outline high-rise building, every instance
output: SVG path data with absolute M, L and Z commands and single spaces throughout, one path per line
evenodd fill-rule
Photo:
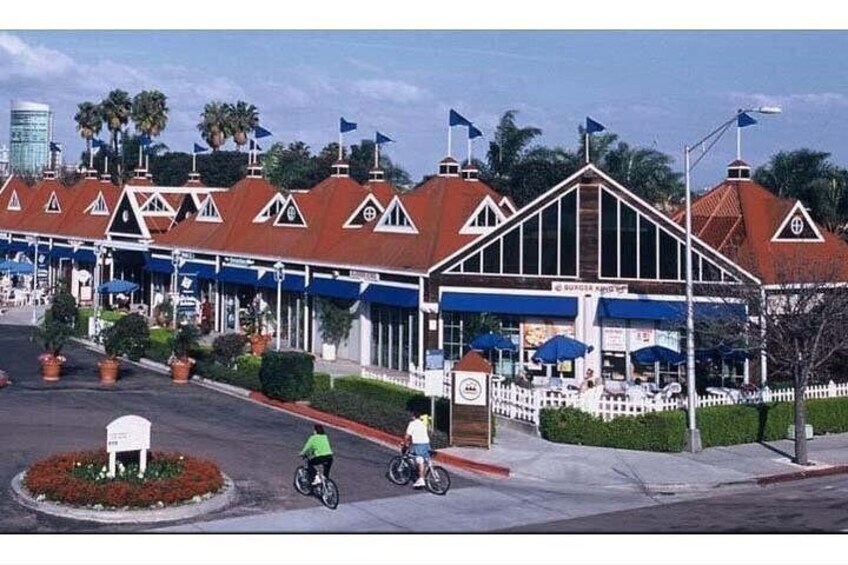
M 44 167 L 48 165 L 50 160 L 50 143 L 53 133 L 53 115 L 49 106 L 45 104 L 13 100 L 11 104 L 10 135 L 10 167 L 12 172 L 21 173 L 40 173 Z

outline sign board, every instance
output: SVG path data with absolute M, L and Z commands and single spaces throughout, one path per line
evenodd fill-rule
M 230 265 L 246 266 L 250 266 L 254 264 L 254 260 L 240 258 L 230 257 L 225 257 L 224 260 L 225 264 Z
M 140 470 L 143 474 L 146 469 L 146 454 L 150 447 L 150 435 L 151 423 L 144 418 L 134 415 L 128 415 L 116 419 L 106 426 L 107 436 L 106 449 L 109 454 L 109 476 L 115 477 L 116 454 L 120 452 L 135 451 L 140 451 Z
M 379 281 L 380 278 L 378 273 L 368 271 L 350 270 L 350 278 L 354 279 L 358 279 L 364 281 Z
M 655 345 L 655 330 L 653 322 L 649 322 L 632 320 L 629 330 L 629 335 L 630 351 L 635 351 L 644 347 Z
M 444 383 L 445 375 L 444 371 L 440 369 L 441 370 L 425 370 L 424 377 L 425 377 L 424 392 L 425 396 L 432 397 L 440 397 L 444 396 Z
M 608 320 L 604 320 L 602 332 L 602 345 L 604 351 L 612 351 L 621 352 L 626 351 L 626 337 L 627 329 L 624 321 Z
M 588 293 L 592 294 L 609 295 L 626 294 L 628 291 L 628 285 L 624 284 L 592 283 L 580 283 L 568 281 L 554 281 L 552 284 L 552 291 L 557 293 L 580 294 Z
M 437 370 L 442 371 L 444 367 L 444 351 L 440 349 L 431 349 L 426 351 L 425 358 L 425 370 Z
M 487 383 L 488 377 L 485 373 L 469 372 L 464 372 L 460 371 L 455 373 L 454 386 L 454 400 L 456 405 L 482 406 L 486 406 L 488 398 Z

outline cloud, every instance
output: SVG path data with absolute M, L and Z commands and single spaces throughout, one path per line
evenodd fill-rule
M 74 71 L 74 62 L 72 58 L 58 51 L 39 46 L 31 46 L 14 35 L 0 32 L 0 77 L 0 81 L 6 82 L 11 79 L 32 78 L 47 80 L 60 77 Z
M 737 92 L 730 92 L 728 97 L 741 104 L 740 107 L 761 106 L 780 106 L 785 110 L 791 108 L 795 110 L 811 109 L 820 110 L 826 108 L 841 108 L 848 107 L 848 95 L 840 92 L 830 92 L 782 94 L 749 93 Z
M 370 80 L 361 80 L 355 81 L 350 85 L 353 92 L 360 95 L 374 100 L 394 102 L 403 104 L 417 102 L 421 101 L 429 97 L 429 92 L 419 87 L 409 83 L 401 81 L 384 79 L 374 79 Z

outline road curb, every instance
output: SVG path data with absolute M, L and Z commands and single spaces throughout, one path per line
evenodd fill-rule
M 330 425 L 367 438 L 390 447 L 395 447 L 402 442 L 403 438 L 365 425 L 354 421 L 318 410 L 307 405 L 294 402 L 284 402 L 272 399 L 259 392 L 250 392 L 249 398 L 259 403 L 275 407 L 295 415 Z M 473 472 L 501 477 L 509 477 L 511 472 L 509 468 L 479 462 L 437 451 L 433 459 L 441 463 Z
M 836 464 L 823 468 L 797 471 L 795 472 L 772 475 L 757 478 L 755 483 L 762 486 L 772 484 L 826 476 L 848 473 L 848 464 Z

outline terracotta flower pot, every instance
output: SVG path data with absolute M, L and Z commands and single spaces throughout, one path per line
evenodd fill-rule
M 51 356 L 51 357 L 41 360 L 42 375 L 44 380 L 54 382 L 59 381 L 62 364 L 60 359 Z
M 250 346 L 251 354 L 255 356 L 260 356 L 265 350 L 269 341 L 269 337 L 264 335 L 256 334 L 251 334 L 249 338 L 250 342 Z
M 118 359 L 104 358 L 98 364 L 101 384 L 113 384 L 116 382 L 120 366 L 120 362 Z
M 191 369 L 193 363 L 189 360 L 183 360 L 177 359 L 172 362 L 170 366 L 172 382 L 176 384 L 183 384 L 188 383 Z

